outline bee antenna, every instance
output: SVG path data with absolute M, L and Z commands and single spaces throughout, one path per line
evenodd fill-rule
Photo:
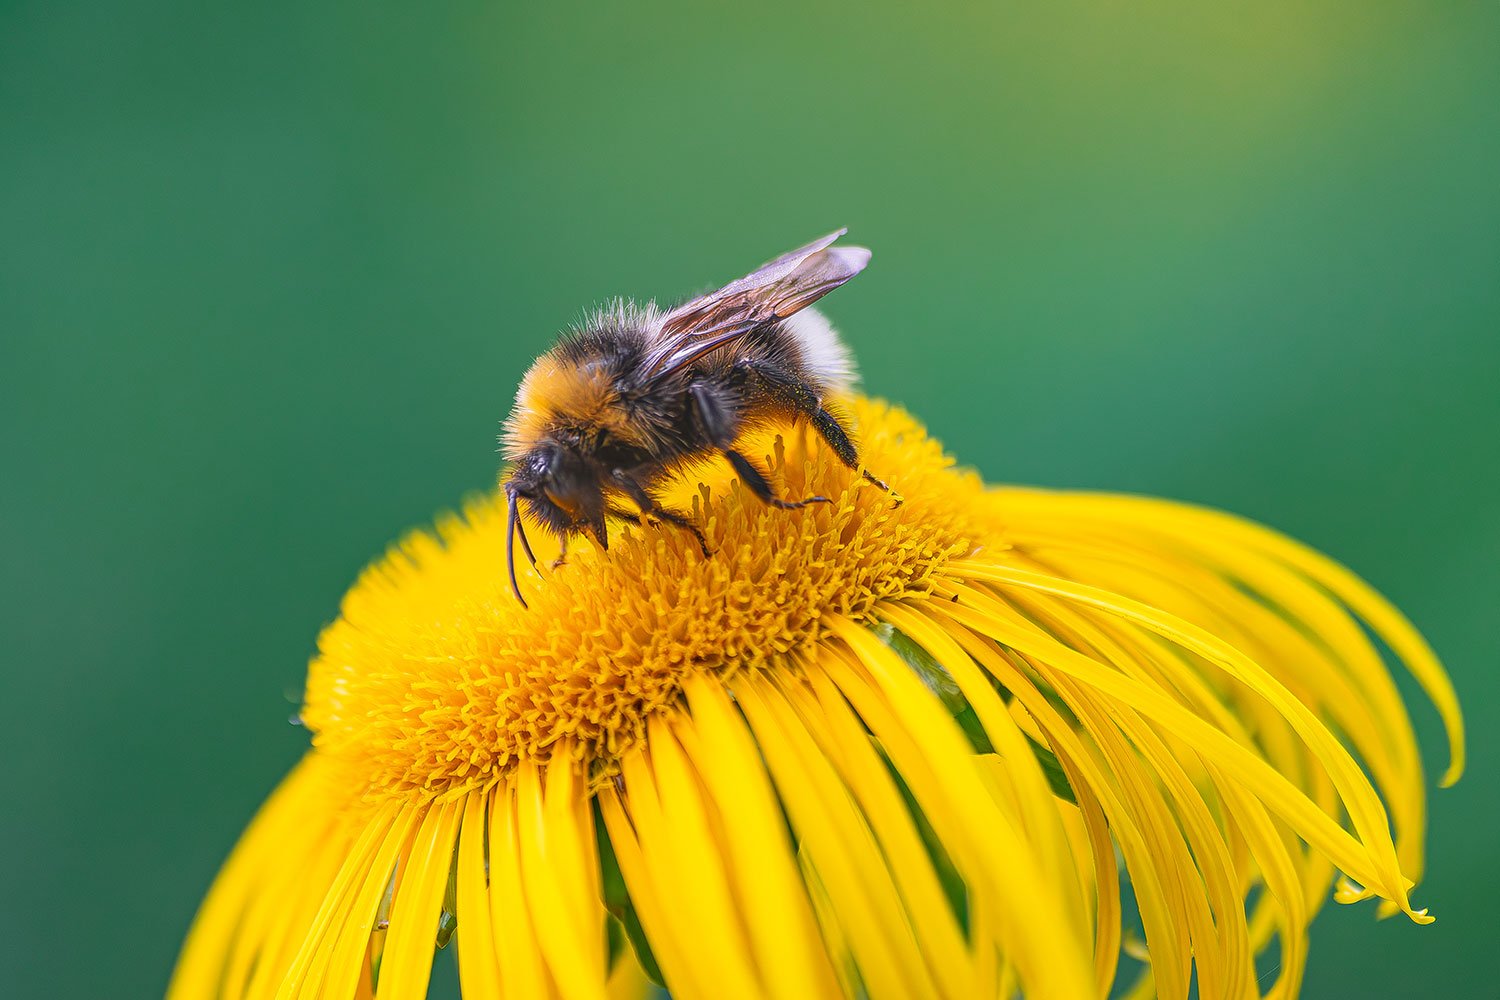
M 530 564 L 535 567 L 538 561 L 530 545 L 526 532 L 523 519 L 521 519 L 518 512 L 516 519 L 516 526 L 522 545 L 523 549 Z
M 519 509 L 514 490 L 507 488 L 508 522 L 506 541 L 506 558 L 510 585 L 516 598 L 525 609 L 529 607 L 519 588 L 514 562 L 514 543 L 516 532 L 520 529 L 525 544 L 524 529 L 520 526 Z M 529 544 L 525 546 L 529 556 L 530 552 Z

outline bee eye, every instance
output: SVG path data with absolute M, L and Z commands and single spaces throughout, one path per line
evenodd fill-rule
M 540 452 L 537 459 L 538 472 L 543 479 L 551 479 L 557 476 L 563 464 L 563 457 L 561 451 L 555 448 L 549 448 Z

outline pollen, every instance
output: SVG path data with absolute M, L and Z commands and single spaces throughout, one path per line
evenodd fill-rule
M 763 505 L 725 469 L 704 465 L 674 483 L 668 501 L 702 526 L 710 552 L 705 557 L 691 533 L 667 524 L 614 524 L 608 553 L 581 541 L 556 568 L 557 541 L 535 536 L 538 564 L 521 577 L 530 610 L 517 603 L 505 579 L 505 510 L 503 497 L 486 496 L 438 523 L 435 531 L 412 534 L 364 573 L 323 635 L 309 672 L 303 715 L 319 753 L 340 764 L 371 796 L 434 797 L 491 787 L 525 761 L 543 766 L 560 753 L 573 757 L 596 783 L 618 773 L 620 756 L 643 739 L 652 717 L 679 710 L 688 678 L 788 669 L 799 652 L 826 638 L 830 618 L 862 622 L 882 603 L 929 598 L 946 564 L 1004 536 L 978 476 L 957 468 L 921 426 L 902 411 L 878 401 L 852 401 L 864 464 L 900 494 L 885 493 L 842 465 L 806 427 L 786 426 L 753 439 L 745 452 L 765 462 L 780 493 L 791 500 L 821 494 L 834 502 L 788 511 Z

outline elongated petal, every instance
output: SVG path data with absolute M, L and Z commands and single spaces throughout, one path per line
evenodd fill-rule
M 831 455 L 815 432 L 767 425 L 737 442 L 784 495 L 830 498 L 794 512 L 763 503 L 716 467 L 655 485 L 664 508 L 691 512 L 697 532 L 651 523 L 612 525 L 609 551 L 576 551 L 555 567 L 556 539 L 536 538 L 536 567 L 517 566 L 530 607 L 513 600 L 505 570 L 507 504 L 497 495 L 410 538 L 363 575 L 320 640 L 303 707 L 314 747 L 253 821 L 205 902 L 172 978 L 170 998 L 414 998 L 426 993 L 434 951 L 456 943 L 460 985 L 468 998 L 636 1000 L 654 975 L 678 998 L 1223 998 L 1296 997 L 1304 976 L 1309 925 L 1326 900 L 1380 899 L 1379 911 L 1430 920 L 1410 899 L 1423 867 L 1426 795 L 1413 727 L 1385 659 L 1400 659 L 1431 697 L 1450 735 L 1449 781 L 1463 769 L 1463 723 L 1450 682 L 1414 627 L 1347 569 L 1274 532 L 1219 513 L 1148 499 L 987 487 L 954 465 L 911 418 L 878 402 L 851 400 L 863 463 L 898 487 L 904 504 Z M 1255 975 L 1274 948 L 1276 975 Z

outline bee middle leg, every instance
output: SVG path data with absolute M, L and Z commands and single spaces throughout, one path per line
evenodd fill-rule
M 714 393 L 704 384 L 694 383 L 688 387 L 692 414 L 704 436 L 710 443 L 723 453 L 745 485 L 763 502 L 781 509 L 798 509 L 813 503 L 832 503 L 826 496 L 812 496 L 799 501 L 786 501 L 776 496 L 772 486 L 764 474 L 743 455 L 731 447 L 735 434 L 735 428 Z
M 781 509 L 799 509 L 814 503 L 833 503 L 828 497 L 817 495 L 811 496 L 798 501 L 787 501 L 777 497 L 769 481 L 745 456 L 733 449 L 725 449 L 723 453 L 742 481 L 759 499 L 771 506 Z
M 698 544 L 703 555 L 708 558 L 711 553 L 701 529 L 687 516 L 659 505 L 641 484 L 622 470 L 616 470 L 611 477 L 611 481 L 627 494 L 640 510 L 643 516 L 656 519 L 691 532 Z M 629 518 L 638 522 L 639 518 Z

